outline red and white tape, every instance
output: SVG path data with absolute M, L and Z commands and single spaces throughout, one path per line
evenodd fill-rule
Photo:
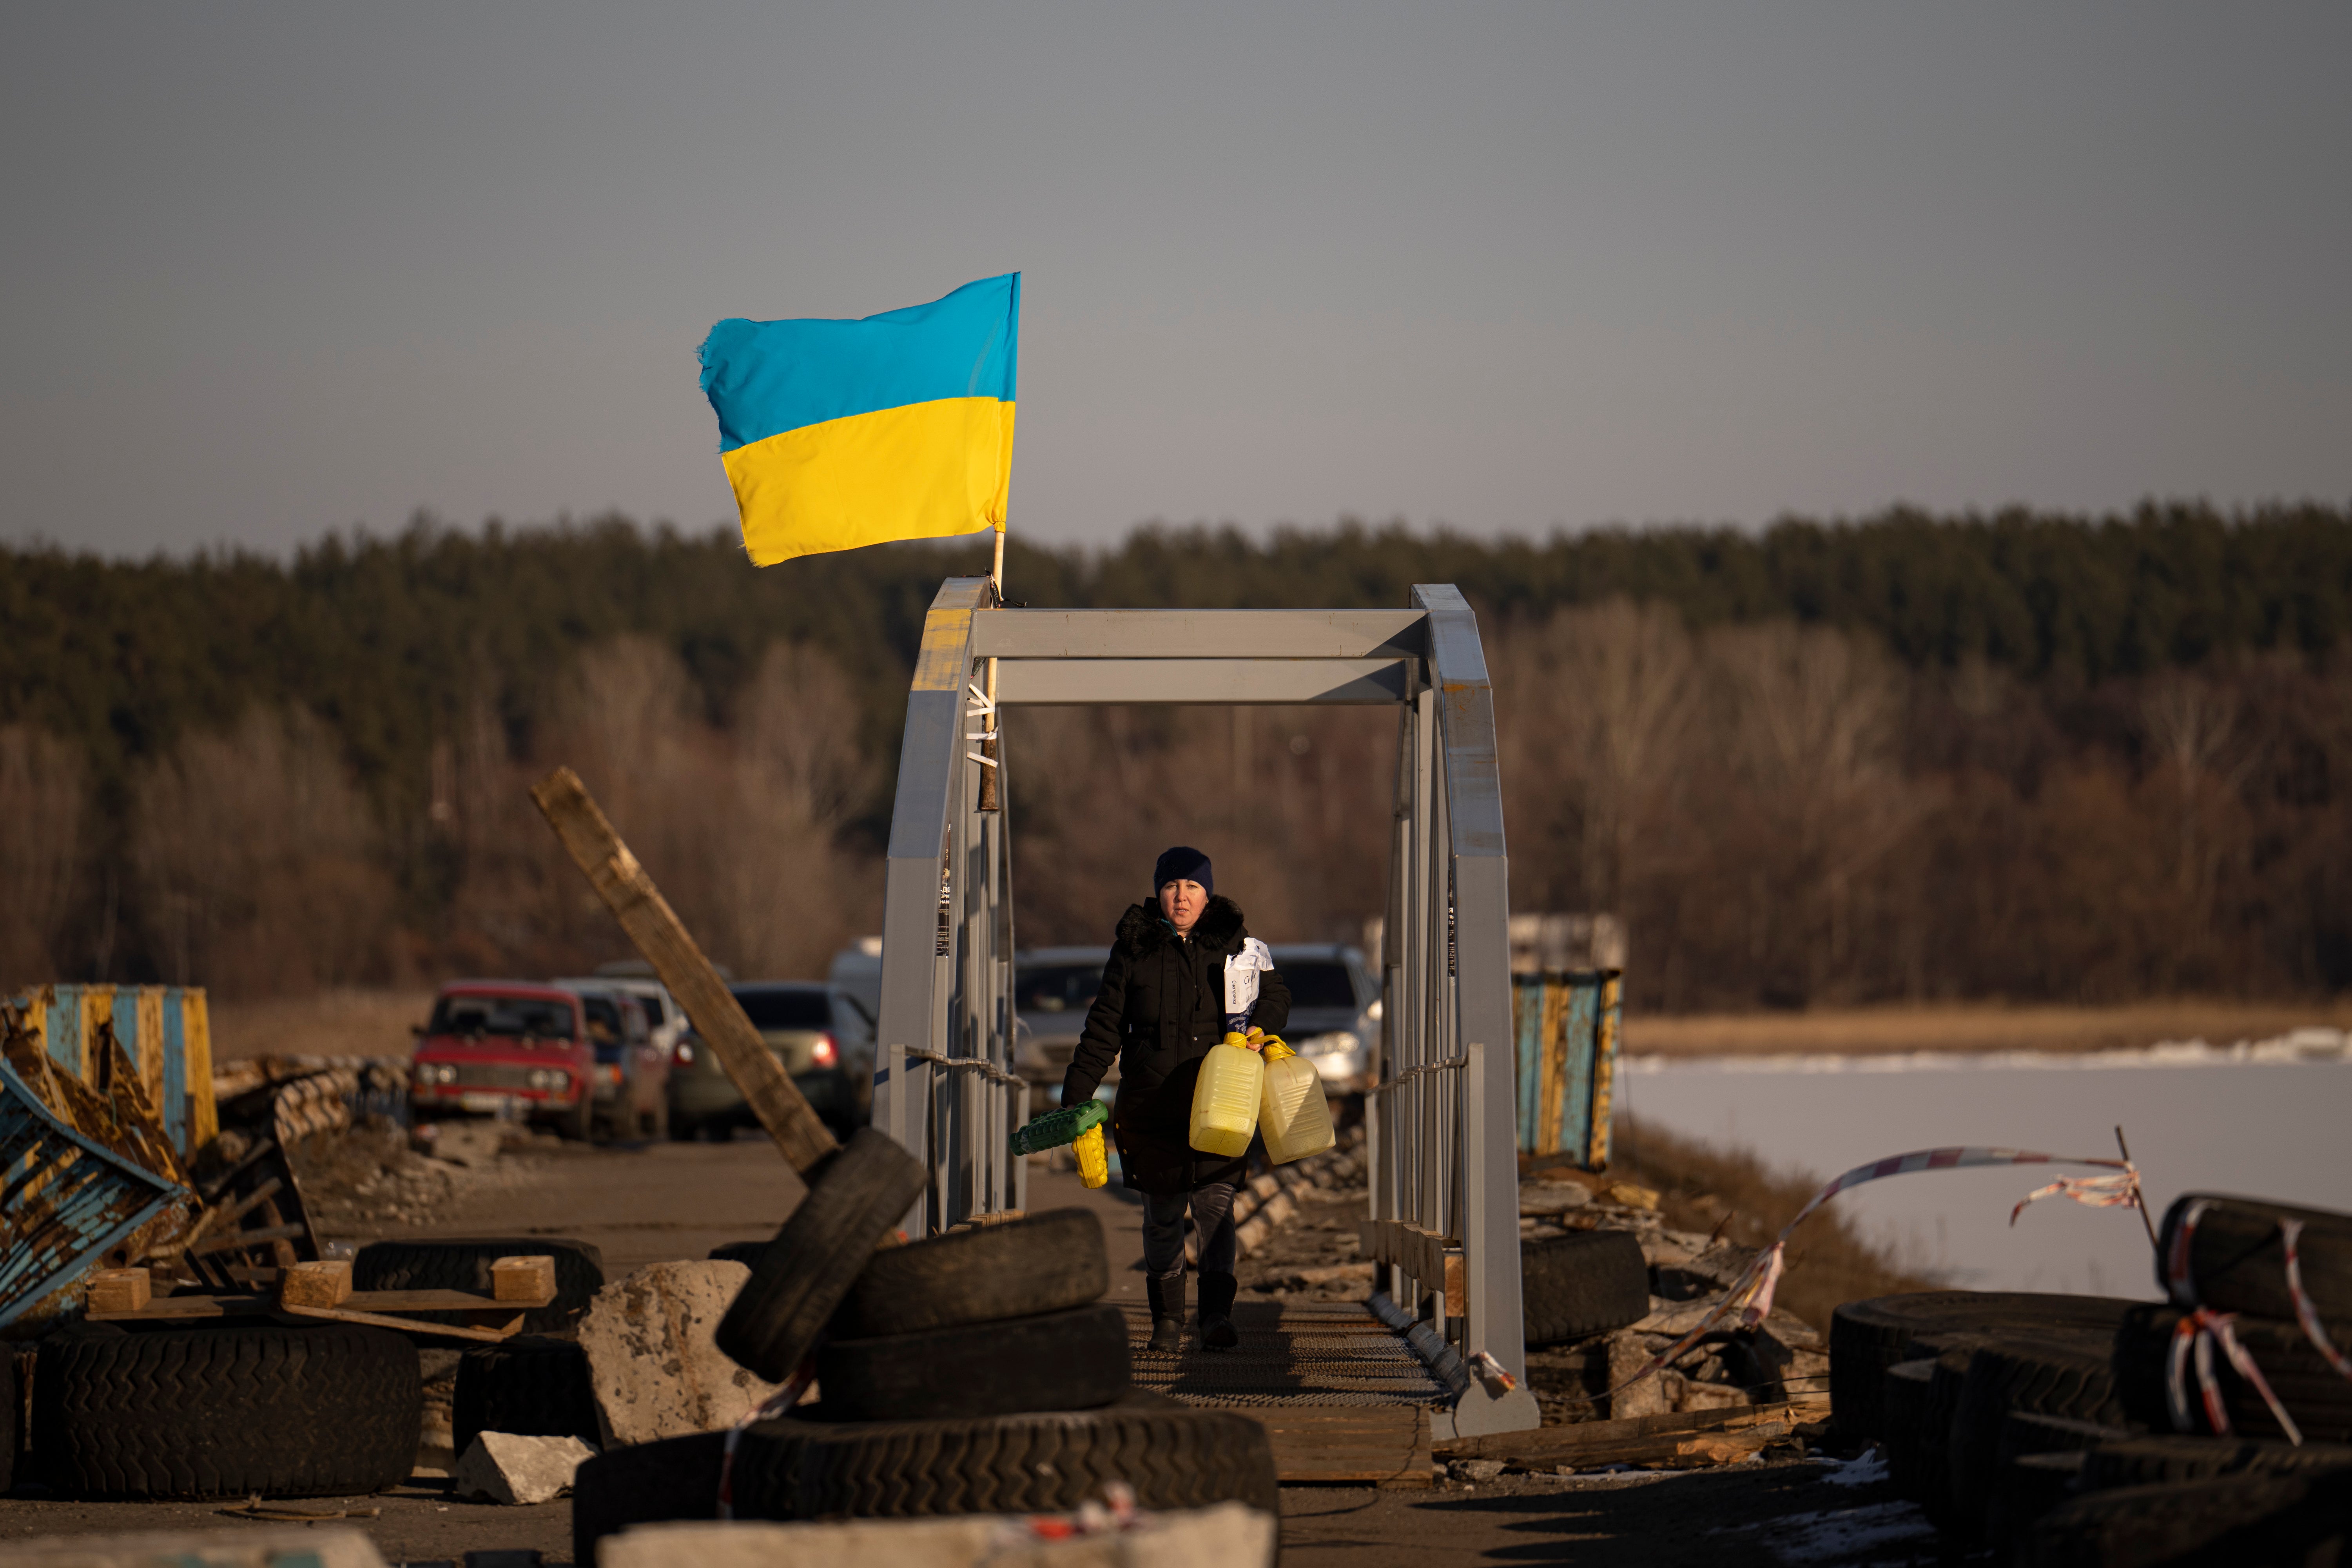
M 2196 1199 L 2183 1210 L 2164 1260 L 2164 1277 L 2168 1297 L 2184 1314 L 2176 1327 L 2168 1368 L 2168 1404 L 2176 1429 L 2186 1432 L 2195 1429 L 2194 1415 L 2189 1405 L 2187 1381 L 2193 1365 L 2208 1425 L 2215 1435 L 2231 1435 L 2231 1427 L 2213 1372 L 2210 1345 L 2218 1341 L 2232 1367 L 2260 1394 L 2276 1423 L 2294 1446 L 2302 1445 L 2300 1431 L 2251 1356 L 2239 1342 L 2232 1329 L 2237 1314 L 2214 1312 L 2199 1299 L 2191 1261 L 2193 1237 L 2203 1214 L 2214 1205 L 2210 1199 Z M 2302 1280 L 2298 1251 L 2303 1222 L 2291 1218 L 2280 1222 L 2286 1282 L 2296 1318 L 2307 1339 L 2339 1374 L 2352 1381 L 2352 1363 L 2334 1345 Z
M 1907 1152 L 1853 1168 L 1822 1187 L 1727 1290 L 1726 1294 L 1689 1333 L 1654 1358 L 1610 1394 L 1621 1392 L 1662 1370 L 1712 1331 L 1736 1309 L 1738 1329 L 1751 1328 L 1767 1319 L 1785 1265 L 1785 1248 L 1790 1237 L 1807 1217 L 1843 1191 L 1873 1181 L 1917 1172 L 2028 1164 L 2075 1164 L 2111 1170 L 2117 1173 L 2102 1177 L 2063 1177 L 2027 1195 L 2011 1210 L 2011 1224 L 2028 1205 L 2046 1195 L 2063 1195 L 2095 1207 L 2140 1206 L 2140 1181 L 2135 1165 L 2125 1160 L 2058 1156 L 2042 1152 L 1978 1146 L 1960 1146 Z

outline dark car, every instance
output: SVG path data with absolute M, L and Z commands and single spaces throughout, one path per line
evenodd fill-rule
M 769 982 L 734 984 L 730 989 L 767 1046 L 821 1118 L 843 1139 L 871 1118 L 876 1052 L 874 1022 L 846 989 L 823 982 Z M 675 1052 L 669 1078 L 669 1124 L 671 1136 L 686 1140 L 706 1131 L 724 1139 L 737 1127 L 756 1125 L 756 1119 L 734 1082 L 696 1031 L 682 1040 Z

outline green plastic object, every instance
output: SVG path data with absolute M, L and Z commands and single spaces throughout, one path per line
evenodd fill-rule
M 1036 1118 L 1013 1133 L 1011 1142 L 1013 1153 L 1026 1155 L 1074 1143 L 1079 1136 L 1108 1122 L 1110 1107 L 1102 1100 L 1090 1099 L 1081 1105 L 1059 1109 Z

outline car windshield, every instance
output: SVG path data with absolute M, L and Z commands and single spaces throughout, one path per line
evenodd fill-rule
M 639 999 L 650 1026 L 656 1029 L 662 1026 L 667 1016 L 661 1001 L 657 996 L 646 995 Z
M 1356 997 L 1348 967 L 1343 963 L 1326 962 L 1306 962 L 1277 964 L 1280 973 L 1288 988 L 1294 1008 L 1355 1008 Z
M 430 1034 L 464 1037 L 481 1036 L 506 1037 L 570 1038 L 573 1030 L 573 1013 L 568 1004 L 543 998 L 471 994 L 439 997 L 427 1029 Z
M 1097 963 L 1076 964 L 1040 964 L 1020 967 L 1015 982 L 1015 1006 L 1018 1011 L 1055 1013 L 1083 1012 L 1090 1007 L 1100 987 L 1104 963 Z
M 764 1032 L 805 1030 L 824 1031 L 833 1027 L 829 995 L 822 989 L 784 989 L 742 988 L 733 992 L 755 1027 Z

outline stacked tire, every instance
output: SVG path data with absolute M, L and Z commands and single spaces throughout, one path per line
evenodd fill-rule
M 52 1333 L 38 1345 L 32 1391 L 30 1468 L 50 1489 L 72 1496 L 122 1499 L 345 1496 L 378 1491 L 407 1479 L 416 1456 L 423 1402 L 419 1356 L 408 1339 L 387 1330 L 335 1322 L 302 1326 L 235 1325 L 134 1332 L 100 1321 Z
M 759 1377 L 781 1384 L 803 1370 L 814 1373 L 820 1399 L 742 1430 L 729 1459 L 725 1434 L 704 1434 L 608 1451 L 583 1467 L 574 1488 L 575 1560 L 593 1562 L 596 1540 L 635 1522 L 714 1517 L 722 1483 L 736 1518 L 887 1517 L 1070 1510 L 1120 1480 L 1145 1509 L 1179 1509 L 1235 1500 L 1278 1512 L 1276 1473 L 1263 1426 L 1233 1412 L 1196 1409 L 1133 1388 L 1125 1312 L 1103 1300 L 1110 1279 L 1100 1223 L 1089 1210 L 1058 1211 L 880 1249 L 923 1185 L 923 1169 L 884 1133 L 862 1129 L 813 1176 L 810 1192 L 776 1237 L 750 1260 L 753 1272 L 717 1331 L 719 1348 Z
M 1895 1487 L 1961 1543 L 1990 1546 L 2002 1562 L 2095 1564 L 2352 1561 L 2352 1383 L 2305 1326 L 2288 1283 L 2284 1231 L 2294 1221 L 2303 1300 L 2333 1348 L 2352 1352 L 2352 1216 L 2194 1194 L 2174 1205 L 2161 1235 L 2159 1279 L 2173 1299 L 2161 1304 L 2092 1297 L 1935 1291 L 1846 1303 L 1835 1311 L 1831 1333 L 1833 1419 L 1842 1435 L 1877 1443 Z M 2261 1392 L 2212 1346 L 2210 1399 L 2185 1350 L 2198 1307 L 2234 1315 L 2231 1326 L 2303 1441 L 2293 1442 Z

